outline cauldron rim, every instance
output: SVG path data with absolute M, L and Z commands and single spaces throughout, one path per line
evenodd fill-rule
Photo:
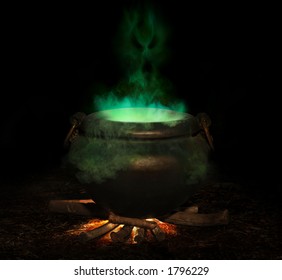
M 183 118 L 176 121 L 157 122 L 125 122 L 109 120 L 101 117 L 101 112 L 116 110 L 121 110 L 119 109 L 112 109 L 94 112 L 86 116 L 81 126 L 81 129 L 84 134 L 89 137 L 106 137 L 112 133 L 108 133 L 109 126 L 115 138 L 148 139 L 160 139 L 176 137 L 187 136 L 193 136 L 199 133 L 201 129 L 198 120 L 192 115 L 188 113 L 184 113 L 171 110 L 167 110 L 169 111 L 174 112 L 183 116 Z M 167 109 L 159 109 L 161 110 L 165 110 Z

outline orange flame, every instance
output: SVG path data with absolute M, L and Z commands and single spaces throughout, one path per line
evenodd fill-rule
M 158 224 L 158 225 L 161 229 L 162 230 L 168 235 L 172 236 L 176 236 L 177 234 L 177 229 L 176 225 L 167 223 L 165 222 L 160 221 L 156 219 L 155 219 Z
M 86 223 L 84 223 L 77 228 L 73 229 L 67 231 L 68 234 L 73 235 L 78 235 L 82 233 L 83 232 L 94 230 L 94 229 L 102 226 L 108 222 L 108 220 L 94 219 L 92 219 Z M 176 225 L 171 224 L 163 222 L 157 219 L 153 218 L 154 219 L 145 219 L 148 221 L 153 221 L 157 223 L 157 224 L 160 228 L 166 235 L 171 236 L 176 236 L 177 234 L 177 229 Z M 111 232 L 118 232 L 124 225 L 121 224 L 113 230 L 100 237 L 98 241 L 100 245 L 106 245 L 111 243 L 112 241 L 110 236 Z M 126 243 L 133 244 L 138 243 L 134 240 L 137 235 L 137 233 L 138 227 L 133 227 L 130 238 L 129 239 Z M 147 240 L 153 240 L 153 236 L 149 233 L 146 237 L 149 239 Z

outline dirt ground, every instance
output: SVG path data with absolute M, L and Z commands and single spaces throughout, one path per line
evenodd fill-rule
M 150 259 L 154 260 L 163 259 L 227 260 L 248 259 L 282 259 L 282 209 L 279 199 L 275 200 L 275 195 L 266 196 L 255 192 L 255 186 L 248 188 L 244 184 L 225 180 L 214 182 L 205 186 L 196 194 L 184 205 L 198 205 L 200 213 L 212 213 L 228 209 L 230 214 L 230 220 L 229 225 L 203 227 L 177 226 L 177 236 L 169 236 L 163 241 L 149 241 L 139 244 L 103 243 L 97 238 L 82 244 L 77 235 L 69 234 L 89 221 L 89 217 L 65 214 L 51 213 L 48 209 L 48 204 L 51 199 L 66 199 L 87 198 L 85 191 L 75 180 L 70 178 L 61 169 L 57 168 L 12 183 L 8 181 L 4 182 L 4 188 L 1 188 L 0 205 L 0 259 L 18 260 L 23 259 L 59 260 L 112 259 Z

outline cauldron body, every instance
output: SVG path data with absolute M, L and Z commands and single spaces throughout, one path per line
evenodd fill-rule
M 194 193 L 204 180 L 206 167 L 208 162 L 209 146 L 201 133 L 201 129 L 196 118 L 188 114 L 184 114 L 178 122 L 169 124 L 160 122 L 150 123 L 127 123 L 108 120 L 103 118 L 96 112 L 87 116 L 83 122 L 77 139 L 72 143 L 70 151 L 70 160 L 75 166 L 78 171 L 76 175 L 96 203 L 103 207 L 108 211 L 122 216 L 143 218 L 158 217 L 169 213 L 181 205 Z M 88 164 L 83 164 L 84 159 Z

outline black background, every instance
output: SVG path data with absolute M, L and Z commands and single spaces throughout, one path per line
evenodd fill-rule
M 0 140 L 2 177 L 9 180 L 20 180 L 27 175 L 34 174 L 47 168 L 60 166 L 61 158 L 64 153 L 63 144 L 64 138 L 70 126 L 69 121 L 70 116 L 79 110 L 90 114 L 94 95 L 100 93 L 95 90 L 101 83 L 111 88 L 123 77 L 113 43 L 124 9 L 135 5 L 139 1 L 105 1 L 92 3 L 91 7 L 78 7 L 76 3 L 60 7 L 55 5 L 25 7 L 15 6 L 6 9 L 6 19 L 2 32 L 3 62 L 2 67 L 1 114 L 1 136 Z M 270 29 L 272 29 L 272 16 L 262 7 L 251 8 L 233 5 L 223 6 L 201 6 L 195 7 L 184 1 L 154 1 L 153 5 L 162 16 L 163 21 L 172 29 L 168 45 L 171 55 L 169 60 L 162 70 L 164 76 L 172 82 L 175 88 L 175 96 L 185 101 L 191 114 L 202 112 L 208 113 L 212 121 L 211 131 L 213 135 L 216 149 L 214 157 L 224 172 L 237 179 L 258 184 L 262 188 L 278 190 L 279 175 L 275 161 L 278 130 L 272 129 L 275 118 L 273 113 L 275 101 L 270 98 L 269 77 L 272 48 Z

